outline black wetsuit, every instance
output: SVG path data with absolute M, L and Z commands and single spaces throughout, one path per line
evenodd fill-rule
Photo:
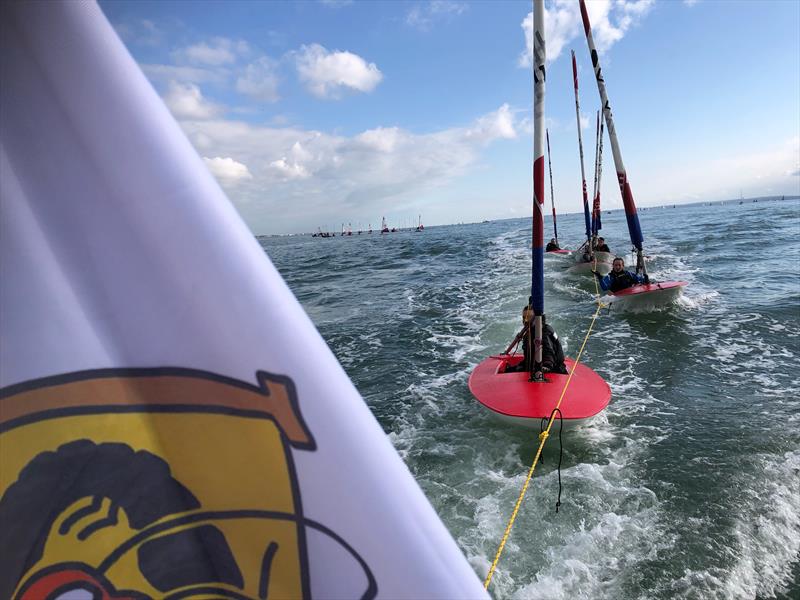
M 553 242 L 548 242 L 545 251 L 548 252 L 555 250 L 560 250 L 560 248 L 558 244 Z
M 551 372 L 563 374 L 567 374 L 563 349 L 557 335 L 552 327 L 545 322 L 542 339 L 542 366 L 545 372 Z M 530 372 L 530 362 L 528 337 L 527 331 L 522 340 L 524 359 L 518 366 L 516 370 Z
M 600 285 L 603 290 L 611 291 L 613 293 L 620 291 L 641 283 L 649 283 L 649 278 L 645 275 L 638 275 L 629 271 L 625 270 L 618 274 L 612 270 L 604 278 L 600 274 L 595 272 L 595 276 L 600 280 Z
M 602 252 L 606 252 L 611 253 L 611 251 L 608 246 L 607 244 L 600 244 L 602 245 L 598 245 L 595 249 L 595 251 Z

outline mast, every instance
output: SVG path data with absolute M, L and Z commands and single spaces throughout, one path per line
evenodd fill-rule
M 554 203 L 554 194 L 552 170 L 550 145 L 549 142 L 549 130 L 545 129 L 548 160 L 549 175 L 550 183 L 552 215 L 553 219 L 553 226 L 555 243 L 558 245 L 558 239 L 556 217 L 556 211 Z
M 533 340 L 533 360 L 531 366 L 531 381 L 543 381 L 542 362 L 542 338 L 544 307 L 543 246 L 544 147 L 544 136 L 545 82 L 546 75 L 545 68 L 546 57 L 544 19 L 544 0 L 534 0 L 534 31 L 533 54 L 534 104 L 533 179 L 532 250 L 532 279 L 530 303 L 534 314 L 533 324 L 534 332 L 529 331 L 528 340 Z
M 590 254 L 593 255 L 593 250 L 595 243 L 594 235 L 595 233 L 595 223 L 594 200 L 596 198 L 598 187 L 598 172 L 599 158 L 600 136 L 600 111 L 597 111 L 596 116 L 596 128 L 595 149 L 594 172 L 591 217 L 590 219 L 591 225 L 590 233 L 591 232 Z
M 584 212 L 587 243 L 590 247 L 591 232 L 590 215 L 587 192 L 587 186 L 584 165 L 584 156 L 582 142 L 582 135 L 580 117 L 578 89 L 578 81 L 576 60 L 574 51 L 571 51 L 575 101 L 580 160 L 582 179 L 582 193 Z
M 631 241 L 637 251 L 637 261 L 636 272 L 646 274 L 643 251 L 643 238 L 634 199 L 622 158 L 612 114 L 599 62 L 599 58 L 594 43 L 587 11 L 585 0 L 580 0 L 580 9 L 588 46 L 603 108 L 603 114 L 608 130 L 619 185 L 626 214 L 627 222 Z
M 598 111 L 599 122 L 598 143 L 597 175 L 596 184 L 596 190 L 593 202 L 592 227 L 593 242 L 596 242 L 599 231 L 602 227 L 601 220 L 601 208 L 600 204 L 601 190 L 602 165 L 603 153 L 603 144 L 604 122 L 600 112 Z

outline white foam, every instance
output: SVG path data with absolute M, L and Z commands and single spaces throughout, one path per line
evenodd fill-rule
M 792 565 L 800 555 L 800 450 L 786 453 L 781 457 L 763 456 L 757 461 L 763 469 L 763 475 L 757 482 L 760 488 L 745 505 L 735 527 L 739 558 L 725 578 L 723 589 L 728 597 L 771 597 L 784 590 L 790 582 Z

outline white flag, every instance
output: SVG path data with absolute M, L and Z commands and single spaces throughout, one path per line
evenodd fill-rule
M 0 518 L 0 598 L 484 598 L 480 582 L 340 366 L 95 4 L 76 2 L 14 2 L 0 8 L 0 201 Z

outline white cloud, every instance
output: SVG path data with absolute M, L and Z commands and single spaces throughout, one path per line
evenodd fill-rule
M 168 83 L 174 81 L 176 82 L 197 84 L 208 83 L 220 84 L 227 80 L 227 74 L 215 69 L 211 69 L 199 67 L 167 65 L 161 64 L 144 64 L 140 65 L 150 81 L 155 82 Z
M 238 78 L 236 84 L 236 90 L 258 100 L 269 102 L 275 102 L 280 98 L 277 91 L 279 79 L 277 74 L 278 62 L 266 56 L 264 56 L 246 66 L 244 71 Z
M 472 124 L 420 135 L 395 127 L 382 127 L 367 130 L 353 136 L 343 136 L 288 127 L 274 128 L 223 120 L 183 121 L 182 126 L 194 144 L 202 143 L 204 156 L 235 156 L 239 164 L 247 164 L 252 178 L 241 177 L 229 192 L 254 231 L 274 230 L 278 219 L 304 224 L 308 230 L 343 214 L 379 215 L 389 205 L 398 206 L 401 201 L 412 203 L 422 194 L 436 189 L 469 172 L 476 164 L 485 145 L 494 140 L 507 139 L 516 135 L 515 112 L 505 104 L 496 110 L 475 120 Z
M 737 197 L 741 188 L 745 196 L 763 194 L 768 187 L 784 191 L 779 193 L 788 194 L 794 186 L 800 192 L 800 182 L 792 181 L 791 172 L 797 169 L 800 162 L 800 139 L 793 137 L 770 148 L 746 154 L 733 154 L 706 161 L 691 160 L 683 164 L 673 163 L 669 165 L 670 174 L 660 171 L 647 173 L 642 181 L 644 189 L 658 190 L 659 195 L 664 198 L 674 198 L 680 202 L 687 197 L 688 189 L 702 199 L 720 199 L 720 193 L 734 195 L 729 190 L 734 190 Z M 679 178 L 672 177 L 673 173 L 681 173 Z
M 467 131 L 467 136 L 483 143 L 488 143 L 496 139 L 513 139 L 517 136 L 514 126 L 514 118 L 508 104 L 504 104 L 496 111 L 480 118 L 476 122 L 475 126 L 471 128 Z
M 211 158 L 203 157 L 204 161 L 213 175 L 219 179 L 224 183 L 234 183 L 246 179 L 252 179 L 252 176 L 246 165 L 240 163 L 229 157 L 224 158 L 220 157 Z
M 640 21 L 650 10 L 654 4 L 653 0 L 596 0 L 586 4 L 595 45 L 599 53 L 603 54 L 616 42 L 623 38 L 626 32 Z M 548 64 L 553 61 L 560 55 L 565 46 L 576 38 L 584 36 L 579 4 L 571 0 L 555 0 L 545 12 L 545 33 Z M 528 13 L 521 25 L 525 34 L 526 47 L 519 57 L 520 66 L 529 67 L 531 63 L 533 39 L 532 33 L 533 23 L 533 13 Z
M 339 8 L 353 4 L 353 0 L 320 0 L 322 4 L 328 6 L 332 8 Z
M 406 23 L 409 25 L 422 31 L 426 31 L 430 30 L 434 23 L 441 20 L 450 20 L 468 10 L 466 2 L 459 2 L 451 0 L 433 0 L 430 2 L 422 4 L 417 4 L 410 9 L 406 16 Z
M 219 37 L 214 39 L 209 43 L 202 42 L 182 49 L 174 53 L 174 57 L 180 62 L 213 66 L 229 65 L 235 63 L 238 56 L 246 56 L 249 52 L 249 47 L 247 43 L 241 40 L 237 41 Z
M 382 79 L 383 75 L 374 63 L 368 63 L 360 56 L 344 51 L 337 51 L 331 52 L 319 44 L 313 44 L 308 46 L 303 46 L 294 55 L 299 76 L 312 93 L 321 98 L 339 98 L 343 89 L 365 92 L 371 92 Z
M 683 0 L 683 2 L 685 5 L 690 7 L 695 5 L 698 1 L 699 0 Z
M 116 24 L 115 28 L 122 39 L 129 43 L 145 46 L 155 47 L 161 45 L 165 36 L 163 31 L 153 22 L 149 20 L 144 19 L 140 20 Z
M 301 164 L 287 160 L 288 158 L 284 157 L 268 164 L 271 169 L 276 172 L 285 181 L 296 179 L 303 179 L 307 178 L 311 175 L 306 168 Z
M 392 152 L 402 140 L 404 136 L 396 126 L 389 128 L 378 128 L 365 131 L 354 138 L 356 142 L 360 142 L 366 148 L 370 148 L 385 153 Z
M 198 86 L 191 84 L 182 84 L 175 82 L 171 82 L 167 93 L 164 98 L 165 103 L 176 118 L 181 119 L 197 119 L 201 120 L 213 118 L 218 115 L 221 111 L 219 107 L 204 99 Z

